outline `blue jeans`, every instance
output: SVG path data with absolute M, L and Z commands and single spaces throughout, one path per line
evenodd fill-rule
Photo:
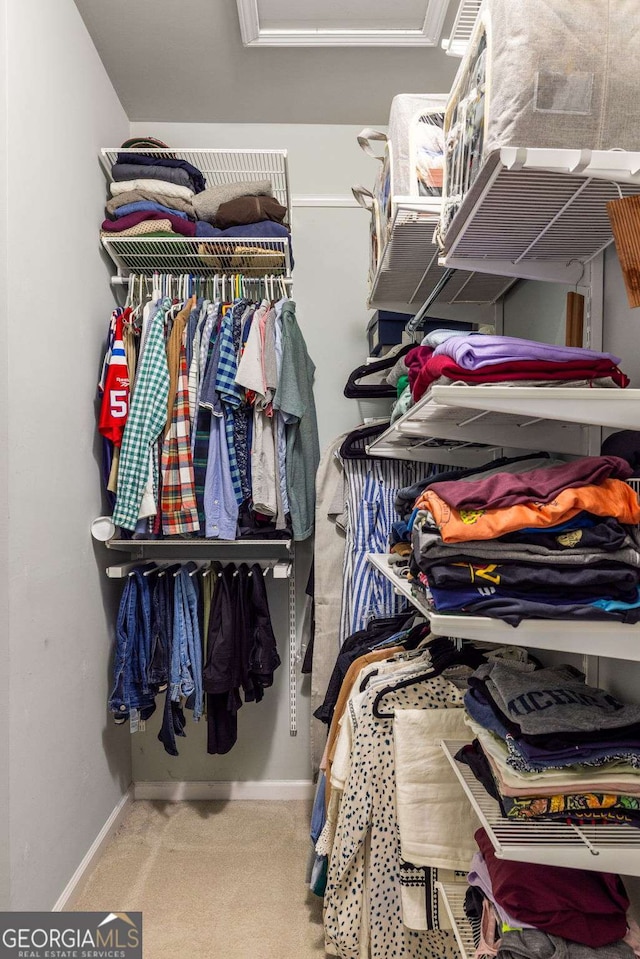
M 120 604 L 116 626 L 116 645 L 114 669 L 114 684 L 108 706 L 117 722 L 125 722 L 132 709 L 139 709 L 143 719 L 148 718 L 155 709 L 155 698 L 149 686 L 148 673 L 151 650 L 151 601 L 149 585 L 143 574 L 134 569 L 133 575 L 127 577 Z
M 198 614 L 198 603 L 196 590 L 189 574 L 185 569 L 181 569 L 174 579 L 174 604 L 173 639 L 170 680 L 171 686 L 171 699 L 177 703 L 183 695 L 186 698 L 193 697 L 193 707 L 194 719 L 198 720 L 202 716 L 203 708 L 202 672 L 202 654 Z

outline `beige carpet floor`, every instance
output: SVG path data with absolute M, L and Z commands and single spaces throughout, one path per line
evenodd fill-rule
M 316 959 L 324 956 L 320 900 L 310 894 L 304 879 L 309 848 L 308 829 L 310 806 L 305 802 L 191 802 L 169 803 L 138 801 L 106 850 L 75 905 L 75 910 L 143 911 L 144 959 Z

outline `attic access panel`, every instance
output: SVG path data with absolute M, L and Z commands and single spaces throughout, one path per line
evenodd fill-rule
M 298 0 L 237 0 L 242 38 L 244 46 L 437 46 L 450 0 L 396 0 L 393 5 L 386 0 L 351 0 L 347 6 L 343 0 L 307 0 L 301 5 Z

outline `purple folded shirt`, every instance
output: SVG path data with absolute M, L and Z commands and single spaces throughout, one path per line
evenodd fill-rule
M 545 468 L 540 468 L 517 474 L 507 473 L 498 473 L 492 476 L 475 480 L 435 482 L 429 488 L 451 507 L 457 510 L 463 509 L 504 508 L 527 502 L 549 503 L 564 489 L 600 484 L 607 478 L 626 480 L 632 475 L 633 470 L 627 461 L 617 456 L 596 456 L 581 458 L 567 463 Z
M 469 370 L 475 370 L 500 363 L 522 360 L 556 362 L 560 363 L 571 360 L 595 361 L 604 358 L 618 365 L 621 359 L 608 353 L 600 353 L 582 348 L 566 347 L 506 336 L 472 335 L 452 336 L 435 348 L 434 356 L 443 355 L 451 357 L 459 367 Z
M 185 236 L 193 237 L 196 233 L 196 226 L 194 222 L 186 220 L 172 214 L 168 214 L 156 212 L 140 211 L 120 218 L 116 220 L 106 219 L 102 224 L 102 230 L 109 232 L 118 232 L 123 231 L 132 227 L 143 221 L 152 220 L 169 220 L 174 231 Z

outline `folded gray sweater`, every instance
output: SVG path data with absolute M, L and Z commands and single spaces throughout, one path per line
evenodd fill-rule
M 526 672 L 496 661 L 480 665 L 473 677 L 486 683 L 486 690 L 503 714 L 519 727 L 524 737 L 559 735 L 573 733 L 594 734 L 608 729 L 614 738 L 617 730 L 640 723 L 640 706 L 623 703 L 604 690 L 585 684 L 583 675 L 571 665 Z
M 192 203 L 198 219 L 213 223 L 218 209 L 221 204 L 243 196 L 250 196 L 261 195 L 272 196 L 272 183 L 268 180 L 255 180 L 230 183 L 211 187 L 199 193 L 193 197 Z

